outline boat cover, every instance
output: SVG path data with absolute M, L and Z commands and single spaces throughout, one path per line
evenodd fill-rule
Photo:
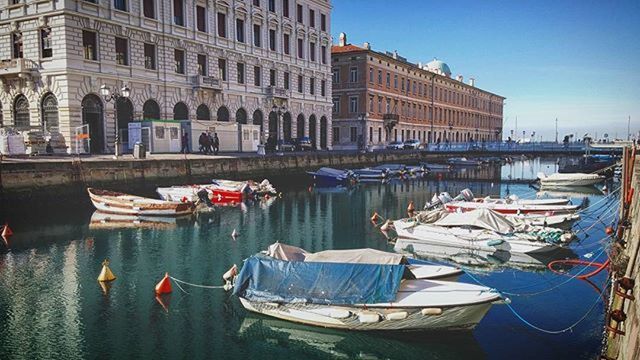
M 334 169 L 335 168 L 322 167 L 316 171 L 316 174 L 320 175 L 336 177 L 337 178 L 341 177 L 345 177 L 348 173 L 344 170 Z
M 276 242 L 276 243 L 270 245 L 266 251 L 266 255 L 274 258 L 279 260 L 292 261 L 305 261 L 305 258 L 308 254 L 304 249 L 297 247 Z
M 505 234 L 513 232 L 515 228 L 515 224 L 504 216 L 494 211 L 484 208 L 462 213 L 450 213 L 433 223 L 434 225 L 441 226 L 446 226 L 450 227 L 455 226 L 473 226 Z
M 236 280 L 234 287 L 234 295 L 253 301 L 262 302 L 291 303 L 336 304 L 358 304 L 394 302 L 405 269 L 405 265 L 384 265 L 340 263 L 293 262 L 279 260 L 264 256 L 255 255 L 246 260 Z
M 310 253 L 301 248 L 284 244 L 278 242 L 270 245 L 266 253 L 267 255 L 276 259 L 288 261 L 322 262 L 335 263 L 350 263 L 395 265 L 403 263 L 404 256 L 400 254 L 387 252 L 368 248 L 360 249 L 338 250 L 328 250 L 314 253 Z

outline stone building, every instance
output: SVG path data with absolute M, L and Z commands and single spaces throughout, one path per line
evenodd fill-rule
M 188 120 L 192 123 L 238 122 L 264 126 L 264 137 L 291 138 L 309 136 L 318 148 L 331 148 L 330 0 L 46 0 L 42 1 L 0 0 L 0 125 L 21 130 L 58 130 L 66 138 L 69 152 L 75 152 L 74 141 L 77 129 L 88 123 L 92 153 L 113 152 L 116 124 L 122 141 L 126 144 L 128 123 L 144 119 Z M 104 84 L 115 94 L 127 87 L 131 96 L 106 101 L 99 91 Z
M 332 46 L 333 120 L 333 145 L 335 149 L 352 149 L 360 145 L 382 146 L 390 141 L 415 139 L 423 143 L 485 141 L 500 140 L 503 126 L 503 97 L 476 87 L 474 79 L 465 84 L 461 75 L 451 79 L 451 72 L 447 64 L 435 59 L 425 65 L 411 63 L 396 53 L 373 51 L 368 43 L 358 46 L 347 43 L 346 35 L 341 33 L 338 45 Z

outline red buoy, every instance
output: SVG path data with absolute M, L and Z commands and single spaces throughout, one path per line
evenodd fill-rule
M 375 211 L 370 219 L 373 224 L 377 224 L 380 218 L 379 214 L 376 212 Z
M 7 223 L 6 222 L 3 228 L 3 232 L 2 230 L 1 236 L 7 238 L 12 235 L 13 235 L 13 232 Z
M 612 235 L 614 232 L 614 231 L 613 227 L 609 226 L 608 225 L 605 229 L 605 233 L 608 235 Z
M 155 286 L 155 293 L 158 295 L 167 294 L 172 292 L 172 288 L 170 280 L 169 275 L 168 273 L 165 273 L 165 275 L 161 281 Z

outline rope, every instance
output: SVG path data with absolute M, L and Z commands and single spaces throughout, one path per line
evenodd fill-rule
M 213 289 L 224 289 L 223 285 L 218 286 L 208 285 L 202 285 L 190 283 L 176 278 L 171 276 L 170 275 L 170 279 L 175 280 L 176 284 L 183 292 L 188 293 L 178 284 L 181 283 L 190 286 L 198 288 Z
M 526 325 L 536 330 L 549 334 L 558 334 L 566 332 L 571 330 L 586 318 L 593 310 L 600 301 L 604 293 L 608 287 L 611 280 L 609 279 L 603 288 L 603 289 L 598 295 L 595 302 L 591 306 L 584 315 L 575 322 L 569 326 L 563 329 L 557 330 L 550 330 L 542 328 L 533 324 L 527 320 L 521 315 L 516 311 L 510 303 L 506 303 L 507 306 L 516 317 L 517 318 Z

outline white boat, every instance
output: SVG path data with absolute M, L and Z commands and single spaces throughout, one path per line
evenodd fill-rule
M 556 173 L 548 175 L 541 172 L 537 174 L 537 176 L 540 182 L 541 186 L 548 187 L 558 186 L 562 187 L 571 186 L 587 186 L 596 184 L 602 182 L 605 178 L 604 176 L 596 174 L 572 173 Z
M 380 264 L 394 264 L 392 265 L 404 264 L 416 279 L 425 279 L 455 281 L 464 272 L 460 269 L 455 267 L 426 263 L 421 261 L 408 258 L 401 254 L 391 253 L 373 249 L 326 250 L 314 253 L 310 253 L 301 248 L 276 242 L 268 247 L 264 254 L 279 260 L 314 262 L 345 263 Z
M 182 216 L 194 213 L 195 205 L 191 202 L 174 202 L 154 199 L 141 197 L 118 192 L 89 188 L 87 190 L 91 200 L 96 209 L 102 212 L 117 214 L 134 215 L 157 216 Z
M 304 324 L 330 328 L 357 330 L 416 330 L 471 329 L 477 325 L 494 303 L 501 300 L 500 295 L 486 287 L 472 284 L 445 281 L 408 279 L 403 265 L 395 265 L 295 262 L 283 261 L 264 256 L 253 256 L 246 260 L 234 285 L 234 294 L 238 296 L 243 307 L 250 311 L 281 319 Z
M 463 201 L 453 201 L 443 205 L 445 209 L 452 212 L 465 212 L 482 209 L 486 209 L 503 214 L 526 214 L 531 213 L 552 215 L 555 214 L 574 212 L 579 208 L 579 205 L 557 205 L 553 204 L 549 205 L 541 205 L 539 204 L 531 205 L 515 203 L 499 203 L 485 202 Z
M 550 252 L 556 250 L 573 239 L 573 234 L 561 229 L 523 224 L 517 224 L 506 217 L 487 209 L 481 209 L 464 213 L 442 213 L 439 218 L 434 212 L 427 218 L 422 219 L 418 217 L 393 221 L 393 227 L 399 239 L 405 239 L 412 240 L 414 248 L 422 243 L 453 247 L 468 250 L 490 252 L 501 251 L 524 254 Z
M 205 191 L 209 200 L 215 203 L 228 203 L 232 202 L 237 203 L 254 195 L 267 197 L 276 194 L 276 190 L 266 179 L 259 183 L 251 181 L 238 181 L 214 179 L 211 184 L 202 184 L 162 187 L 157 188 L 156 191 L 163 200 L 184 202 L 187 201 L 196 202 L 203 199 L 200 192 Z
M 503 198 L 488 197 L 482 198 L 475 198 L 474 201 L 480 203 L 503 204 L 532 205 L 565 205 L 569 203 L 570 199 L 563 197 L 550 197 L 546 198 L 526 199 L 522 199 L 515 195 L 510 195 L 509 197 Z
M 486 198 L 475 198 L 470 189 L 464 189 L 453 199 L 448 192 L 443 192 L 438 195 L 434 195 L 433 199 L 424 206 L 425 210 L 433 209 L 442 206 L 450 211 L 468 211 L 483 208 L 490 209 L 505 214 L 535 213 L 558 212 L 567 212 L 576 210 L 579 206 L 567 205 L 571 199 L 563 198 L 551 198 L 521 199 L 515 195 L 510 195 L 504 198 L 484 197 Z

